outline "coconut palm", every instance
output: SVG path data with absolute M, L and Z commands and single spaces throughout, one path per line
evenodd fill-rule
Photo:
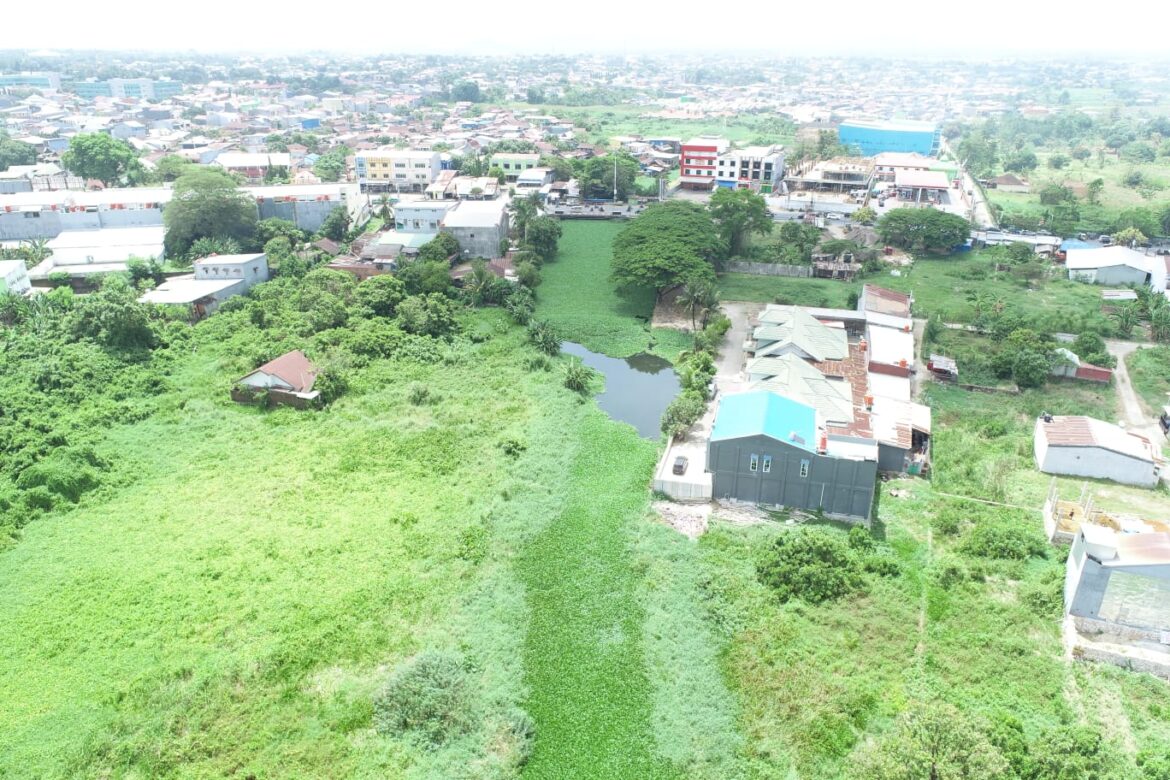
M 1152 312 L 1150 318 L 1150 328 L 1152 338 L 1156 341 L 1166 341 L 1170 340 L 1170 306 L 1162 305 L 1155 308 Z
M 508 209 L 516 235 L 523 240 L 526 236 L 526 228 L 529 221 L 539 215 L 540 200 L 538 193 L 533 192 L 523 198 L 513 198 L 509 204 Z
M 1140 320 L 1139 305 L 1135 302 L 1128 302 L 1118 307 L 1113 314 L 1113 318 L 1115 319 L 1118 332 L 1125 337 L 1129 337 Z
M 390 225 L 393 220 L 393 214 L 391 206 L 391 202 L 388 194 L 382 194 L 377 201 L 377 214 L 382 220 L 384 225 Z
M 678 297 L 678 301 L 688 308 L 690 315 L 693 330 L 697 329 L 696 320 L 696 312 L 703 312 L 703 318 L 704 326 L 709 316 L 717 306 L 718 299 L 714 284 L 710 280 L 692 279 L 685 283 Z

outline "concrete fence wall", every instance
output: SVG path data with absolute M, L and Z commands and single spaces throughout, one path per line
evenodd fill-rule
M 812 266 L 764 263 L 734 262 L 728 264 L 728 271 L 757 275 L 778 276 L 800 278 L 810 278 L 814 275 Z

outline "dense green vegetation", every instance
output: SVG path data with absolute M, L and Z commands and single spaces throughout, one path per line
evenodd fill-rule
M 912 267 L 900 269 L 899 276 L 884 274 L 867 276 L 865 280 L 891 289 L 914 293 L 916 316 L 938 317 L 947 322 L 989 325 L 1001 317 L 1017 318 L 1019 323 L 1045 333 L 1094 331 L 1108 336 L 1116 333 L 1117 321 L 1102 311 L 1100 287 L 1062 279 L 1064 269 L 1035 262 L 1015 265 L 997 250 L 983 250 L 940 259 L 927 257 L 916 261 Z M 818 306 L 849 306 L 850 296 L 858 294 L 861 284 L 827 280 L 761 276 L 730 273 L 721 275 L 719 285 L 722 299 L 790 303 Z
M 616 290 L 610 278 L 613 239 L 623 228 L 623 223 L 610 221 L 598 222 L 568 220 L 562 223 L 563 230 L 557 261 L 541 270 L 543 282 L 539 290 L 537 315 L 555 326 L 571 340 L 577 341 L 593 351 L 623 357 L 649 350 L 672 360 L 689 345 L 689 337 L 675 330 L 651 328 L 649 324 L 654 309 L 654 292 L 649 289 Z
M 884 777 L 921 759 L 922 728 L 970 728 L 962 745 L 944 739 L 951 762 L 973 751 L 1005 777 L 1069 777 L 1092 761 L 1119 767 L 1112 777 L 1139 777 L 1137 755 L 1154 768 L 1170 744 L 1166 684 L 1148 676 L 1063 661 L 1059 635 L 1060 552 L 1043 543 L 1036 511 L 1051 479 L 1031 468 L 1031 426 L 1038 412 L 1098 413 L 1115 405 L 1112 389 L 1061 383 L 1009 397 L 930 386 L 934 420 L 934 479 L 883 483 L 875 533 L 816 528 L 811 545 L 792 542 L 809 531 L 779 523 L 715 524 L 696 544 L 653 519 L 646 487 L 658 449 L 565 385 L 564 361 L 530 335 L 543 329 L 615 356 L 654 347 L 674 359 L 690 337 L 648 328 L 653 293 L 617 294 L 608 276 L 616 223 L 565 223 L 556 260 L 543 266 L 538 298 L 512 292 L 502 307 L 466 308 L 501 299 L 501 289 L 475 281 L 459 296 L 424 275 L 368 280 L 295 266 L 197 325 L 135 303 L 135 292 L 118 281 L 83 299 L 58 290 L 31 307 L 0 306 L 2 376 L 3 500 L 23 518 L 0 564 L 0 756 L 0 774 L 46 777 L 518 777 L 695 778 Z M 291 347 L 303 349 L 323 368 L 330 406 L 301 412 L 238 406 L 226 397 L 236 377 Z M 1165 505 L 1162 494 L 1110 486 L 1108 501 L 1134 511 Z M 700 384 L 709 368 L 702 343 L 680 368 Z M 971 261 L 923 261 L 912 275 Z M 857 287 L 828 282 L 843 300 Z M 1079 481 L 1057 480 L 1075 496 Z

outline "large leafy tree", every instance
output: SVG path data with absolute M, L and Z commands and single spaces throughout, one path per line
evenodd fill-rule
M 36 163 L 36 150 L 32 145 L 13 140 L 4 132 L 0 130 L 0 171 L 3 171 L 14 165 L 31 165 Z
M 108 185 L 137 183 L 144 178 L 144 170 L 134 149 L 126 142 L 103 133 L 90 133 L 75 136 L 70 142 L 69 148 L 62 156 L 62 163 L 71 172 L 83 178 L 98 180 Z
M 627 153 L 618 153 L 592 158 L 585 163 L 583 172 L 580 178 L 583 196 L 587 198 L 607 199 L 613 197 L 614 191 L 615 163 L 617 179 L 617 199 L 621 201 L 626 200 L 633 191 L 634 183 L 639 171 L 639 162 Z
M 556 255 L 559 239 L 562 233 L 560 221 L 556 217 L 546 216 L 532 218 L 527 224 L 524 242 L 525 247 L 539 257 L 541 262 L 551 261 Z
M 726 244 L 721 240 L 709 212 L 697 204 L 685 201 L 672 201 L 652 206 L 636 218 L 615 237 L 613 245 L 612 278 L 620 286 L 653 288 L 658 300 L 667 291 L 689 281 L 714 280 L 715 265 L 726 257 Z
M 200 238 L 232 239 L 244 246 L 252 243 L 257 223 L 256 206 L 249 197 L 238 189 L 234 179 L 226 173 L 209 168 L 197 168 L 183 175 L 175 182 L 172 198 L 163 214 L 166 228 L 165 247 L 169 257 L 180 257 L 185 255 L 193 243 Z
M 890 244 L 912 249 L 949 250 L 965 241 L 970 236 L 970 223 L 964 218 L 935 209 L 898 208 L 887 212 L 878 222 L 877 231 L 882 240 Z
M 742 255 L 748 236 L 753 233 L 765 236 L 772 231 L 774 223 L 768 215 L 766 203 L 763 197 L 749 190 L 719 188 L 713 193 L 709 203 L 709 207 L 718 227 L 721 236 L 728 246 L 730 256 Z

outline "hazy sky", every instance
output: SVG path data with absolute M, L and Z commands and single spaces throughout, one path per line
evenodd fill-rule
M 57 0 L 49 9 L 34 2 L 11 2 L 0 16 L 0 48 L 80 48 L 225 51 L 302 51 L 310 49 L 384 53 L 411 52 L 494 54 L 576 52 L 750 51 L 777 54 L 886 54 L 890 56 L 1081 56 L 1123 54 L 1161 57 L 1167 10 L 1160 0 L 1116 0 L 1106 8 L 1074 3 L 1060 5 L 1038 0 L 984 0 L 964 3 L 915 0 L 833 0 L 829 2 L 674 0 L 641 3 L 636 0 L 505 0 L 501 2 L 462 0 L 381 0 L 375 3 L 334 3 L 315 1 L 249 2 L 245 0 L 200 0 L 194 3 L 136 0 Z

